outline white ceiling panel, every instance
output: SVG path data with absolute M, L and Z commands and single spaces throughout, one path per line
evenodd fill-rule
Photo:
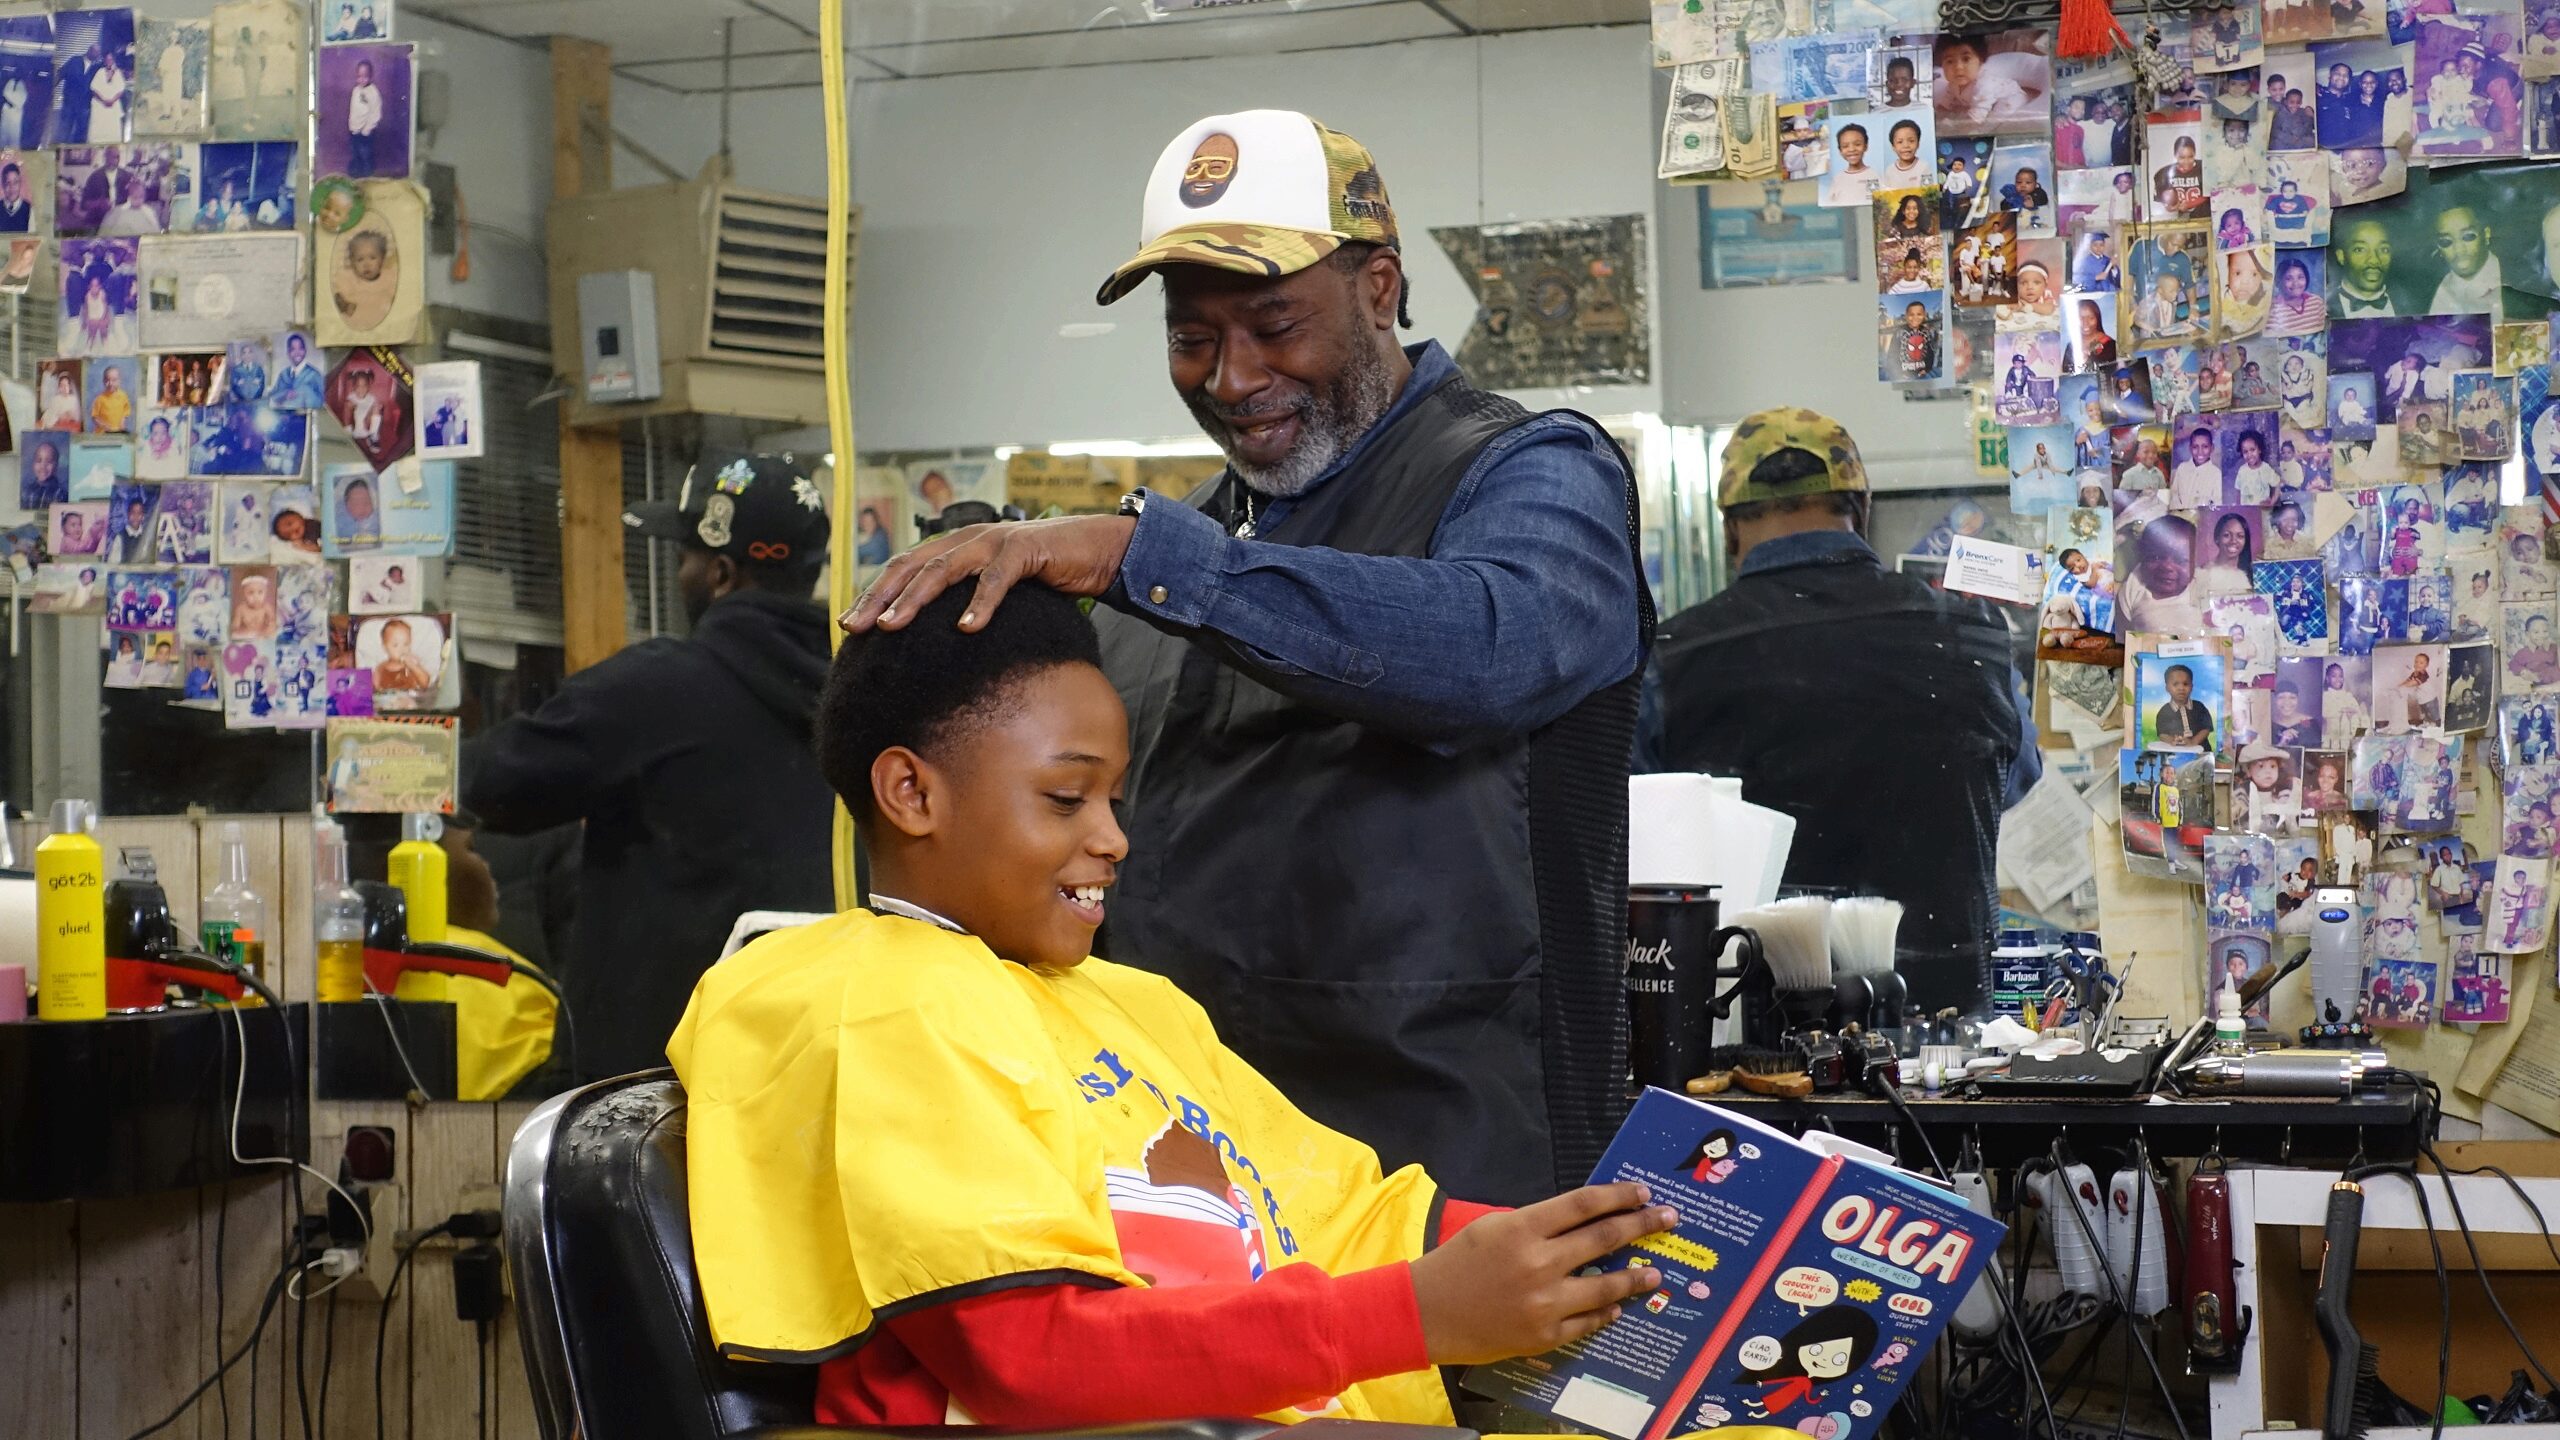
M 1268 0 L 1264 4 L 1157 15 L 1146 0 L 846 0 L 846 33 L 858 77 L 925 76 L 1310 50 L 1519 29 L 1643 22 L 1646 0 Z M 815 83 L 814 41 L 820 0 L 413 0 L 411 11 L 530 41 L 561 33 L 611 45 L 616 63 L 638 78 L 685 91 L 717 90 L 724 27 L 739 59 L 730 77 L 737 86 Z
M 1199 58 L 1377 44 L 1451 35 L 1450 26 L 1419 0 L 1266 15 L 1227 11 L 1216 24 L 1200 22 L 1133 25 L 979 40 L 864 48 L 860 53 L 901 74 L 915 76 Z

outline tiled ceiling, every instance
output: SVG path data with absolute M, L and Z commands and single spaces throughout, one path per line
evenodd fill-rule
M 856 79 L 889 79 L 1337 48 L 1528 29 L 1635 23 L 1646 20 L 1646 0 L 1278 0 L 1156 15 L 1147 0 L 846 0 L 847 47 Z M 817 85 L 818 0 L 416 0 L 407 11 L 527 42 L 558 33 L 610 44 L 618 70 L 630 78 L 685 92 L 717 92 L 725 83 L 740 90 Z

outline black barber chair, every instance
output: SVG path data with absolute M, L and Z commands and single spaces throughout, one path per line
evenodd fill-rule
M 686 1099 L 671 1071 L 659 1070 L 592 1085 L 551 1098 L 530 1115 L 513 1139 L 505 1180 L 504 1225 L 530 1385 L 543 1440 L 823 1440 L 827 1437 L 919 1437 L 947 1433 L 939 1429 L 867 1431 L 811 1424 L 815 1368 L 741 1363 L 720 1358 L 712 1344 L 692 1262 L 686 1181 Z M 974 1435 L 1042 1440 L 1256 1440 L 1278 1427 L 1262 1421 L 1196 1420 L 1062 1432 L 975 1430 Z M 1330 1431 L 1329 1440 L 1475 1440 L 1475 1431 L 1316 1421 L 1293 1431 L 1309 1440 Z

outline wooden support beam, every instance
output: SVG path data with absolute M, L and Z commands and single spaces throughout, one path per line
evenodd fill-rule
M 562 606 L 566 668 L 573 672 L 617 652 L 627 640 L 621 439 L 618 426 L 580 427 L 568 423 L 569 405 L 561 406 L 560 471 L 562 490 Z M 553 196 L 560 200 L 611 188 L 611 52 L 608 46 L 564 36 L 551 38 Z

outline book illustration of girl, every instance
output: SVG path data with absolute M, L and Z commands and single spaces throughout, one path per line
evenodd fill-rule
M 1822 1387 L 1858 1369 L 1875 1349 L 1879 1335 L 1874 1319 L 1851 1304 L 1833 1304 L 1800 1322 L 1779 1340 L 1780 1357 L 1765 1369 L 1746 1367 L 1731 1383 L 1761 1385 L 1761 1394 L 1744 1402 L 1748 1417 L 1755 1420 L 1772 1418 L 1801 1403 L 1810 1403 L 1818 1399 Z
M 1733 1132 L 1725 1127 L 1709 1131 L 1686 1163 L 1691 1166 L 1693 1180 L 1711 1184 L 1719 1184 L 1739 1167 L 1735 1152 L 1738 1142 Z

